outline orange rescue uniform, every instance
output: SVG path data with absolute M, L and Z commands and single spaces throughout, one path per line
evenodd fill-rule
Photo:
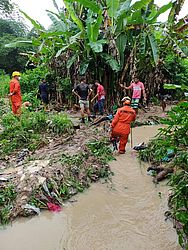
M 119 137 L 120 139 L 119 148 L 119 152 L 121 153 L 125 153 L 125 148 L 128 140 L 128 136 L 130 132 L 130 123 L 136 119 L 136 112 L 129 106 L 123 106 L 123 107 L 118 109 L 116 114 L 112 122 L 112 126 L 111 124 L 112 130 L 112 137 Z
M 21 105 L 22 101 L 21 92 L 20 84 L 18 80 L 14 78 L 10 82 L 10 93 L 14 94 L 9 98 L 11 98 L 12 106 L 12 111 L 15 115 L 19 115 L 21 111 Z

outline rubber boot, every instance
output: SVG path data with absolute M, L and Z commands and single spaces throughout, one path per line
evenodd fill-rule
M 81 120 L 82 121 L 80 122 L 85 124 L 85 119 L 83 117 Z

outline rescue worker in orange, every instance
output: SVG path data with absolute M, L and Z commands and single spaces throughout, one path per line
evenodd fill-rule
M 136 113 L 134 109 L 130 107 L 131 101 L 129 97 L 125 97 L 122 99 L 123 103 L 123 107 L 119 108 L 113 120 L 112 121 L 111 127 L 112 129 L 111 136 L 112 138 L 117 137 L 119 137 L 120 141 L 119 146 L 119 152 L 120 154 L 124 154 L 125 153 L 125 149 L 128 139 L 128 137 L 130 133 L 130 123 L 136 119 Z
M 8 96 L 10 97 L 12 105 L 12 111 L 15 116 L 20 116 L 21 114 L 21 107 L 22 103 L 21 90 L 19 81 L 20 77 L 20 73 L 16 71 L 12 73 L 12 77 L 13 77 L 11 81 L 10 82 L 10 92 Z

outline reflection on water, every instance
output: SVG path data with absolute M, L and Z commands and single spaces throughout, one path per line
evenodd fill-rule
M 179 250 L 180 248 L 177 243 L 177 237 L 171 223 L 164 221 L 164 213 L 167 208 L 166 202 L 167 202 L 168 191 L 164 182 L 156 186 L 152 182 L 151 177 L 146 175 L 146 171 L 147 165 L 140 165 L 136 157 L 136 153 L 129 149 L 130 145 L 128 145 L 126 155 L 121 155 L 117 157 L 117 161 L 111 162 L 111 168 L 114 173 L 112 185 L 97 183 L 85 192 L 74 197 L 77 202 L 67 204 L 61 213 L 57 214 L 46 212 L 42 213 L 40 216 L 29 219 L 21 219 L 16 222 L 5 230 L 0 230 L 0 249 L 3 250 L 139 250 Z M 147 139 L 156 134 L 157 126 L 153 127 L 142 127 L 134 129 L 133 134 L 134 145 Z M 158 192 L 162 193 L 161 198 Z

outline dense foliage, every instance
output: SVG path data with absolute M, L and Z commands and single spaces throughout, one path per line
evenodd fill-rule
M 57 96 L 70 97 L 69 93 L 73 86 L 67 89 L 68 85 L 72 85 L 78 82 L 80 75 L 86 75 L 89 83 L 93 83 L 94 79 L 99 79 L 104 85 L 110 101 L 119 96 L 120 89 L 118 84 L 124 82 L 128 85 L 132 77 L 136 74 L 140 75 L 140 79 L 145 82 L 147 92 L 148 96 L 156 94 L 164 78 L 167 78 L 171 83 L 178 82 L 180 84 L 184 83 L 187 75 L 186 68 L 187 62 L 185 58 L 187 53 L 186 46 L 187 19 L 180 19 L 177 23 L 176 18 L 180 11 L 184 1 L 178 1 L 172 2 L 159 8 L 151 0 L 145 1 L 138 1 L 133 4 L 131 0 L 121 1 L 116 0 L 96 1 L 80 1 L 64 0 L 65 8 L 59 8 L 55 1 L 53 1 L 57 11 L 56 13 L 49 11 L 46 12 L 52 21 L 51 27 L 47 30 L 36 21 L 23 12 L 26 18 L 30 20 L 35 30 L 36 34 L 31 41 L 21 41 L 16 44 L 25 44 L 32 43 L 37 49 L 37 53 L 30 54 L 29 58 L 35 66 L 39 67 L 43 65 L 47 66 L 57 90 Z M 162 23 L 158 22 L 157 18 L 169 9 L 170 11 L 168 22 Z M 178 66 L 178 71 L 174 77 L 174 72 Z M 182 63 L 177 63 L 181 59 Z M 68 95 L 64 93 L 68 90 Z
M 171 209 L 171 216 L 175 221 L 174 225 L 177 230 L 179 237 L 179 241 L 182 247 L 188 247 L 188 188 L 187 190 L 188 182 L 188 121 L 187 117 L 188 111 L 188 102 L 182 102 L 177 106 L 172 109 L 169 113 L 169 118 L 162 121 L 165 125 L 165 127 L 161 129 L 160 133 L 148 144 L 148 148 L 140 152 L 140 159 L 145 161 L 149 161 L 154 164 L 159 163 L 163 163 L 167 161 L 169 166 L 176 168 L 175 173 L 171 177 L 169 183 L 171 187 L 172 191 L 169 201 L 169 205 Z M 168 153 L 169 151 L 173 152 L 172 157 L 168 158 Z

